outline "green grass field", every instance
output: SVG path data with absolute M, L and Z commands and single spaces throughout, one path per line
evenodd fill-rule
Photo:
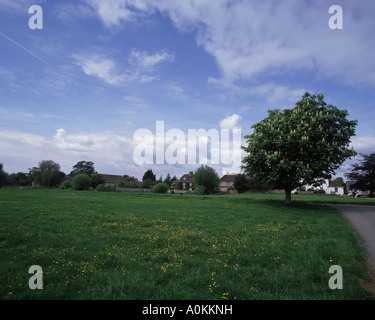
M 357 235 L 343 216 L 332 208 L 306 203 L 313 201 L 354 201 L 360 203 L 375 204 L 374 200 L 358 199 L 319 195 L 294 195 L 291 207 L 283 204 L 283 195 L 258 194 L 202 196 L 182 195 L 163 195 L 143 193 L 79 191 L 52 189 L 6 188 L 0 190 L 0 299 L 128 299 L 187 300 L 300 299 L 371 299 L 370 295 L 360 285 L 361 280 L 368 280 L 365 265 L 365 252 Z M 330 265 L 340 265 L 343 270 L 343 290 L 331 290 L 327 284 L 331 276 L 328 272 Z M 39 265 L 43 270 L 43 290 L 30 290 L 28 283 L 31 276 L 28 272 L 31 265 Z

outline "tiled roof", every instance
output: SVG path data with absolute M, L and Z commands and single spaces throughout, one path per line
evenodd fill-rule
M 236 174 L 227 174 L 223 176 L 220 180 L 222 182 L 234 182 L 235 180 Z
M 97 174 L 103 176 L 103 177 L 105 181 L 105 183 L 117 184 L 117 180 L 120 178 L 122 178 L 122 176 L 120 175 L 103 174 L 102 174 L 101 173 Z
M 339 182 L 335 181 L 329 181 L 329 187 L 334 187 L 336 188 L 343 187 Z

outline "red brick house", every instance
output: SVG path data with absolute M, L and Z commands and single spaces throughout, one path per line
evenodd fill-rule
M 180 178 L 180 182 L 182 185 L 182 189 L 187 189 L 187 188 L 191 190 L 193 189 L 193 183 L 194 173 L 195 172 L 191 171 L 187 174 L 185 174 Z

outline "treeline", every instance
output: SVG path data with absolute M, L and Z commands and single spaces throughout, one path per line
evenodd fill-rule
M 152 169 L 148 169 L 144 174 L 141 182 L 133 176 L 126 175 L 120 176 L 116 181 L 106 182 L 107 175 L 101 175 L 95 170 L 94 163 L 90 161 L 79 161 L 68 175 L 61 171 L 60 165 L 52 160 L 44 160 L 39 162 L 38 166 L 30 168 L 28 173 L 7 174 L 3 169 L 3 165 L 0 163 L 0 187 L 5 186 L 27 186 L 68 189 L 83 190 L 93 189 L 99 191 L 114 191 L 118 188 L 132 188 L 149 189 L 154 192 L 159 193 L 164 193 L 170 190 L 179 190 L 183 189 L 183 184 L 176 176 L 172 176 L 168 173 L 164 180 L 161 175 L 158 180 Z M 188 188 L 198 194 L 210 194 L 218 192 L 220 179 L 218 175 L 214 169 L 208 166 L 203 165 L 194 172 L 194 181 Z
M 106 184 L 105 177 L 97 172 L 92 161 L 80 161 L 72 167 L 72 171 L 68 174 L 61 171 L 60 165 L 52 160 L 41 160 L 36 167 L 29 168 L 27 173 L 23 172 L 13 173 L 9 174 L 4 171 L 3 164 L 0 163 L 0 188 L 6 186 L 30 186 L 51 188 L 55 188 L 59 187 L 64 189 L 72 188 L 78 190 L 85 190 L 91 188 L 100 191 L 113 191 L 116 189 L 114 185 Z M 179 189 L 182 185 L 176 176 L 171 177 L 169 172 L 165 178 L 161 176 L 157 179 L 151 168 L 144 173 L 142 183 L 135 177 L 126 174 L 118 178 L 115 184 L 118 188 L 135 188 L 152 189 L 158 191 L 160 190 Z

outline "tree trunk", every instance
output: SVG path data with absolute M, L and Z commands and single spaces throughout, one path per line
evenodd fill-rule
M 291 190 L 292 192 L 291 188 L 285 188 L 285 204 L 289 205 L 290 203 L 291 205 Z

